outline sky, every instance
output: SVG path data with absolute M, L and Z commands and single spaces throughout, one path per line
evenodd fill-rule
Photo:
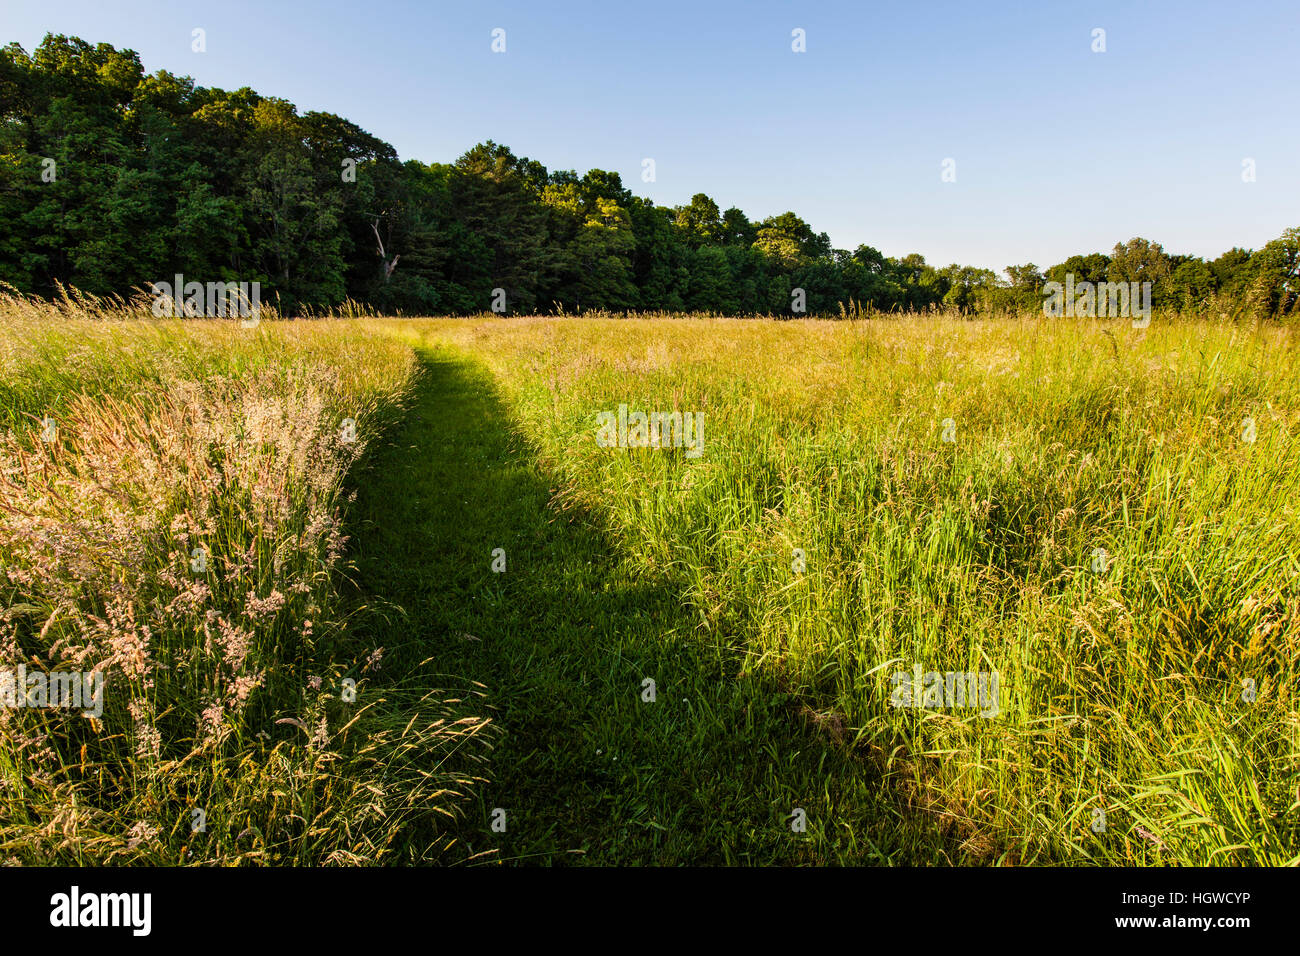
M 491 139 L 552 169 L 619 171 L 626 187 L 663 205 L 685 204 L 698 191 L 757 220 L 791 209 L 845 250 L 868 244 L 895 258 L 917 251 L 935 266 L 953 262 L 995 269 L 1033 261 L 1040 268 L 1138 236 L 1160 242 L 1167 252 L 1214 257 L 1235 245 L 1255 249 L 1300 222 L 1300 130 L 1295 67 L 1300 61 L 1300 0 L 1177 0 L 978 2 L 771 0 L 632 0 L 517 2 L 415 0 L 208 2 L 181 0 L 0 0 L 0 43 L 16 41 L 30 52 L 49 31 L 137 51 L 147 73 L 162 68 L 226 90 L 242 87 L 342 116 L 396 147 L 402 159 L 450 163 L 476 143 Z M 194 52 L 193 30 L 203 29 L 206 50 Z M 492 51 L 496 29 L 504 30 L 505 52 Z M 654 182 L 643 181 L 644 159 L 654 160 Z M 804 52 L 795 52 L 795 30 L 803 31 Z

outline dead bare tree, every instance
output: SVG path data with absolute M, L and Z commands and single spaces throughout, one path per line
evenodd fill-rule
M 390 280 L 392 274 L 396 267 L 400 255 L 394 255 L 391 260 L 387 260 L 386 251 L 378 229 L 378 224 L 379 220 L 377 216 L 372 223 L 372 229 L 376 237 L 377 243 L 377 252 L 384 264 L 384 277 L 386 282 Z

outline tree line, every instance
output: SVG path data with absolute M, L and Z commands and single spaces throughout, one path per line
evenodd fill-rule
M 300 115 L 292 103 L 243 88 L 229 93 L 162 70 L 146 75 L 136 52 L 50 34 L 30 56 L 15 42 L 0 51 L 0 280 L 27 294 L 53 296 L 62 285 L 97 294 L 130 294 L 180 273 L 197 281 L 260 282 L 263 296 L 287 313 L 354 300 L 385 312 L 462 315 L 502 306 L 508 313 L 653 310 L 778 315 L 940 309 L 993 312 L 1041 308 L 1046 281 L 1151 282 L 1155 307 L 1272 315 L 1292 315 L 1298 310 L 1300 229 L 1289 229 L 1259 250 L 1234 248 L 1213 260 L 1167 254 L 1159 244 L 1139 238 L 1041 270 L 1032 263 L 1008 266 L 1004 273 L 955 264 L 936 268 L 917 253 L 894 259 L 867 245 L 840 250 L 792 211 L 757 221 L 700 193 L 683 206 L 664 207 L 632 194 L 614 171 L 554 171 L 491 141 L 474 146 L 453 163 L 402 162 L 393 147 L 337 115 L 312 111 Z

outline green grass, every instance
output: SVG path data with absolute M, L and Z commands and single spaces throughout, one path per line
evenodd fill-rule
M 819 736 L 792 696 L 756 676 L 740 676 L 742 660 L 732 647 L 696 635 L 698 619 L 668 582 L 646 574 L 603 535 L 593 517 L 579 509 L 554 510 L 552 478 L 538 465 L 527 440 L 515 433 L 490 376 L 470 358 L 443 350 L 421 350 L 427 369 L 405 422 L 360 476 L 355 547 L 360 586 L 403 607 L 376 639 L 395 663 L 434 657 L 457 695 L 476 692 L 465 676 L 483 685 L 492 719 L 501 732 L 491 758 L 491 774 L 460 832 L 465 860 L 616 864 L 891 862 L 943 857 L 945 842 L 929 821 L 912 818 L 887 791 L 879 774 Z M 791 829 L 796 807 L 807 812 L 806 833 Z M 492 831 L 494 809 L 505 809 L 505 832 Z M 505 571 L 490 570 L 497 547 L 505 551 Z M 655 701 L 643 700 L 644 679 L 655 680 Z
M 367 320 L 277 323 L 90 321 L 12 303 L 0 331 L 0 426 L 5 429 L 0 541 L 8 582 L 0 609 L 0 665 L 56 659 L 104 619 L 119 693 L 99 725 L 26 710 L 0 724 L 0 853 L 22 862 L 585 864 L 947 864 L 1294 865 L 1300 860 L 1300 510 L 1295 436 L 1300 417 L 1296 332 L 1286 327 L 1155 320 L 1145 332 L 1107 321 L 902 319 L 864 322 L 574 319 Z M 635 410 L 704 413 L 704 452 L 599 447 L 596 416 L 626 403 Z M 998 712 L 892 707 L 891 675 L 912 670 L 998 672 Z M 207 696 L 254 672 L 265 678 L 217 732 L 202 729 Z M 201 596 L 184 568 L 189 546 L 201 538 L 227 559 Z M 205 610 L 250 632 L 246 657 L 204 635 Z M 149 624 L 148 660 L 167 665 L 147 687 L 130 665 L 140 620 Z M 142 729 L 126 704 L 147 705 L 146 729 L 162 732 L 161 753 L 141 755 Z M 343 415 L 357 417 L 361 445 L 340 450 L 334 434 Z M 44 414 L 60 422 L 61 443 L 45 448 L 35 435 Z M 192 807 L 208 809 L 208 833 L 188 832 Z M 298 595 L 277 610 L 261 609 L 273 592 Z
M 533 448 L 561 513 L 584 512 L 641 579 L 666 588 L 692 634 L 684 644 L 723 662 L 713 679 L 756 681 L 754 693 L 817 714 L 828 735 L 885 775 L 884 802 L 850 800 L 822 824 L 878 839 L 885 856 L 916 862 L 1294 864 L 1300 856 L 1300 767 L 1296 683 L 1300 644 L 1300 474 L 1294 448 L 1300 400 L 1294 329 L 1168 322 L 1140 332 L 1107 322 L 915 320 L 872 323 L 550 320 L 409 323 L 403 331 L 461 349 L 492 370 L 515 428 Z M 597 415 L 624 402 L 642 410 L 704 411 L 705 454 L 597 447 Z M 964 710 L 892 708 L 889 677 L 918 665 L 926 671 L 998 671 L 1001 712 L 992 720 Z M 889 818 L 913 813 L 960 845 L 946 855 L 905 837 L 897 855 Z M 745 730 L 738 749 L 762 752 L 773 737 Z M 1105 573 L 1091 573 L 1092 555 L 1106 550 Z M 941 440 L 946 418 L 956 424 L 956 442 Z M 1241 437 L 1246 417 L 1256 420 L 1255 441 Z M 795 548 L 806 554 L 806 572 L 792 570 Z M 835 782 L 865 778 L 839 767 Z
M 390 675 L 357 632 L 366 610 L 344 608 L 338 588 L 346 571 L 342 523 L 351 471 L 369 441 L 399 417 L 417 369 L 409 349 L 356 323 L 268 325 L 248 331 L 231 322 L 154 323 L 110 316 L 36 316 L 17 313 L 0 321 L 4 436 L 0 436 L 0 669 L 106 673 L 102 713 L 90 721 L 67 709 L 0 709 L 0 860 L 31 864 L 167 863 L 196 865 L 370 863 L 405 855 L 405 862 L 435 861 L 445 848 L 440 826 L 475 775 L 485 722 L 462 701 L 439 697 L 410 673 Z M 357 422 L 357 442 L 342 440 L 341 422 Z M 39 437 L 46 417 L 58 427 L 53 441 Z

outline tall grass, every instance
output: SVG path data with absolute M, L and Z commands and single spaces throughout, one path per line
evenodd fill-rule
M 745 670 L 799 699 L 810 726 L 882 777 L 898 808 L 945 831 L 956 862 L 1294 865 L 1300 861 L 1300 523 L 1296 445 L 1300 398 L 1295 329 L 1157 317 L 1146 331 L 1103 320 L 964 320 L 941 315 L 842 322 L 656 318 L 264 321 L 254 330 L 235 322 L 150 320 L 145 300 L 100 302 L 70 292 L 56 303 L 0 299 L 0 668 L 97 669 L 109 675 L 102 719 L 28 708 L 0 711 L 0 858 L 21 862 L 346 863 L 445 859 L 464 794 L 484 774 L 481 706 L 433 691 L 432 668 L 394 672 L 341 595 L 349 482 L 365 449 L 401 415 L 420 373 L 411 345 L 435 342 L 486 363 L 502 386 L 517 426 L 559 485 L 557 505 L 589 511 L 644 574 L 676 589 L 698 623 L 697 637 L 743 658 Z M 631 409 L 704 413 L 704 452 L 599 447 L 598 412 Z M 997 671 L 998 710 L 893 707 L 892 676 L 919 666 L 924 672 Z
M 71 294 L 59 303 L 0 300 L 0 669 L 96 671 L 107 676 L 101 717 L 45 708 L 0 709 L 0 858 L 26 863 L 352 863 L 435 859 L 447 843 L 438 819 L 452 814 L 473 772 L 485 721 L 463 701 L 439 699 L 415 674 L 386 675 L 382 650 L 360 639 L 338 590 L 345 568 L 347 477 L 369 442 L 397 418 L 418 374 L 410 349 L 355 322 L 266 322 L 250 330 L 233 321 L 152 321 L 141 317 L 142 305 L 91 301 Z
M 890 322 L 606 321 L 583 319 L 412 323 L 407 328 L 481 358 L 506 385 L 521 429 L 564 481 L 563 496 L 603 515 L 613 535 L 650 572 L 676 581 L 700 618 L 700 639 L 727 643 L 804 699 L 814 721 L 873 761 L 904 805 L 961 839 L 963 861 L 1294 865 L 1300 861 L 1300 673 L 1299 357 L 1294 329 L 1156 320 L 1143 332 L 1106 320 L 1019 319 L 980 323 L 926 316 Z M 597 447 L 597 416 L 622 402 L 636 409 L 704 412 L 705 454 Z M 1000 713 L 891 706 L 891 675 L 919 664 L 924 671 L 998 671 Z M 955 442 L 943 441 L 944 419 L 953 419 Z

